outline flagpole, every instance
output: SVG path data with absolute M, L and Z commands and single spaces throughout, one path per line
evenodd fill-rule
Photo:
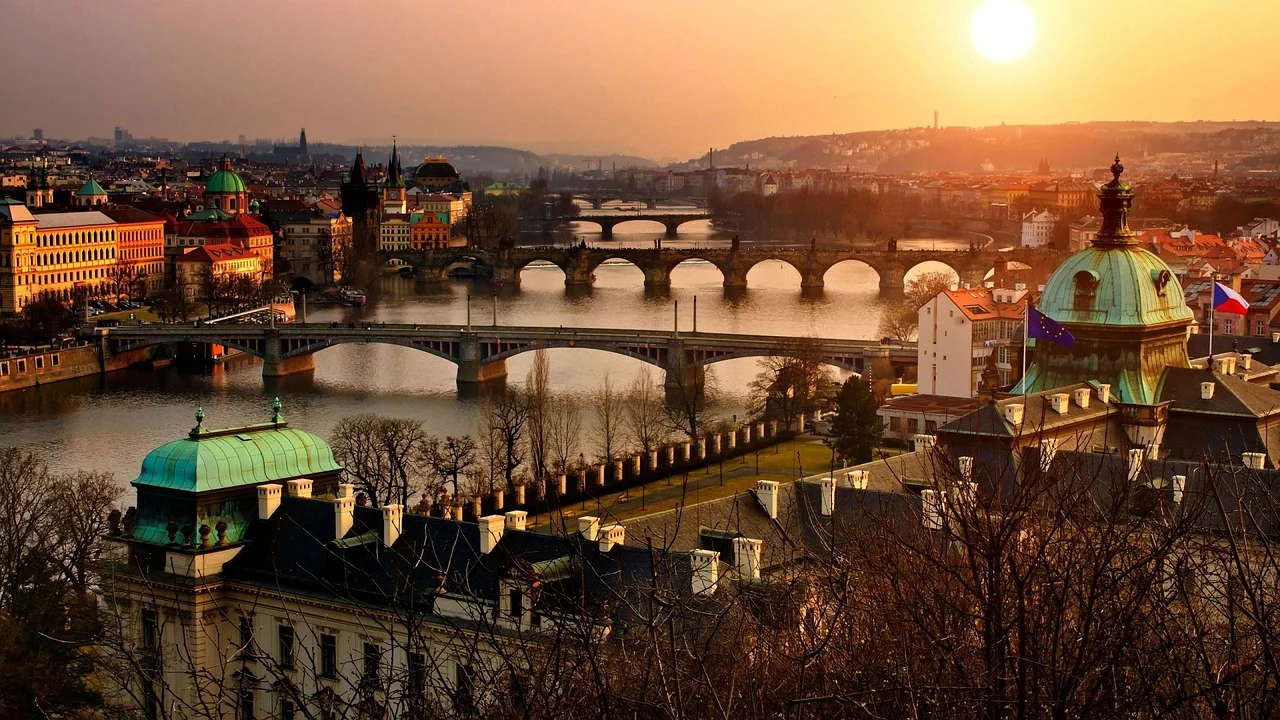
M 1029 330 L 1030 296 L 1030 292 L 1028 292 L 1025 299 L 1024 316 L 1024 332 L 1022 342 L 1022 375 L 1020 383 L 1024 389 L 1024 399 L 1027 393 L 1027 379 L 1026 375 L 1027 359 L 1027 349 Z
M 1208 309 L 1209 325 L 1209 333 L 1208 331 L 1209 342 L 1207 368 L 1212 372 L 1213 364 L 1213 357 L 1214 353 L 1212 344 L 1213 340 L 1214 312 L 1214 299 L 1216 292 L 1215 283 L 1217 282 L 1211 278 L 1210 295 L 1210 301 Z

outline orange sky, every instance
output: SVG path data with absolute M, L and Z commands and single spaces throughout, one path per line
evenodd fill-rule
M 432 0 L 40 0 L 8 3 L 0 61 L 5 80 L 0 96 L 0 135 L 26 134 L 37 125 L 54 137 L 109 136 L 113 126 L 181 140 L 294 136 L 304 124 L 312 141 L 382 141 L 394 134 L 416 142 L 505 144 L 539 151 L 628 152 L 682 160 L 741 139 L 924 125 L 938 108 L 945 126 L 1108 119 L 1279 119 L 1280 99 L 1266 82 L 1280 72 L 1280 54 L 1266 33 L 1280 24 L 1280 1 L 1266 0 L 1025 0 L 1039 20 L 1038 42 L 1026 58 L 1003 66 L 982 58 L 970 45 L 967 19 L 980 0 L 644 0 L 485 0 L 479 3 Z

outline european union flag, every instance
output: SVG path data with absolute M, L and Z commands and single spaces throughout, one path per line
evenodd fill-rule
M 1060 324 L 1041 312 L 1033 306 L 1028 307 L 1027 329 L 1029 338 L 1046 339 L 1065 347 L 1072 347 L 1074 343 L 1074 337 L 1067 329 Z

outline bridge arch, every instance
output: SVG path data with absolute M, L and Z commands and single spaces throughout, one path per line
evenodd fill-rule
M 774 356 L 778 354 L 775 350 L 765 348 L 753 349 L 744 348 L 710 353 L 694 353 L 691 364 L 697 367 L 706 367 L 714 364 L 733 360 L 746 359 L 756 359 Z M 823 358 L 821 364 L 841 371 L 859 374 L 863 371 L 863 357 L 859 354 L 851 354 L 847 356 Z
M 622 341 L 601 342 L 595 341 L 579 341 L 570 334 L 564 337 L 546 341 L 523 343 L 513 343 L 508 346 L 494 347 L 492 353 L 485 353 L 482 362 L 487 363 L 502 361 L 526 353 L 544 349 L 571 349 L 592 350 L 610 353 L 636 359 L 664 370 L 668 367 L 668 346 L 664 344 L 657 345 L 638 342 L 633 344 Z
M 329 348 L 347 344 L 375 344 L 405 347 L 432 355 L 455 364 L 459 362 L 456 342 L 419 342 L 390 338 L 367 339 L 362 337 L 339 337 L 317 339 L 313 342 L 299 343 L 295 346 L 282 352 L 281 357 L 288 358 L 314 354 Z
M 212 338 L 205 336 L 167 336 L 165 337 L 144 338 L 121 340 L 112 340 L 112 352 L 125 352 L 158 345 L 185 343 L 204 345 L 219 345 L 225 348 L 233 349 L 258 358 L 263 358 L 266 352 L 265 343 L 252 338 Z
M 856 276 L 869 269 L 874 275 L 878 284 L 880 276 L 880 270 L 875 266 L 863 260 L 849 258 L 831 263 L 821 270 L 821 276 L 824 282 L 847 280 L 846 285 L 855 285 L 859 284 Z
M 962 270 L 967 268 L 967 263 L 957 263 L 937 258 L 918 259 L 914 264 L 909 261 L 902 264 L 904 271 L 904 281 L 908 282 L 916 277 L 925 273 L 936 272 L 950 272 L 956 281 L 962 280 L 964 274 Z
M 559 269 L 568 279 L 570 272 L 563 256 L 554 252 L 547 252 L 545 253 L 536 253 L 520 257 L 514 264 L 512 269 L 514 276 L 514 280 L 518 282 L 524 270 L 535 263 L 544 263 L 552 265 Z
M 668 277 L 683 265 L 690 262 L 686 269 L 695 271 L 704 264 L 712 266 L 719 272 L 722 282 L 724 278 L 728 277 L 728 273 L 723 265 L 710 257 L 694 253 L 667 260 L 665 262 L 664 269 Z

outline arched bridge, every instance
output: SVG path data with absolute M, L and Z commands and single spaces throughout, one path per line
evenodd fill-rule
M 623 223 L 635 221 L 649 221 L 664 224 L 666 237 L 677 237 L 680 226 L 687 222 L 712 219 L 710 211 L 691 209 L 679 212 L 646 212 L 642 214 L 635 214 L 624 212 L 585 212 L 575 216 L 553 218 L 540 221 L 543 234 L 550 234 L 556 225 L 571 222 L 590 222 L 600 225 L 602 238 L 611 238 L 615 227 Z
M 798 339 L 774 336 L 631 329 L 521 327 L 496 326 L 464 328 L 452 325 L 296 323 L 274 327 L 255 325 L 177 325 L 143 324 L 94 329 L 104 357 L 155 344 L 190 342 L 223 345 L 263 359 L 263 376 L 279 376 L 314 368 L 314 353 L 339 344 L 394 344 L 415 349 L 455 363 L 459 386 L 506 378 L 506 358 L 543 348 L 574 348 L 600 350 L 639 359 L 665 370 L 669 378 L 722 360 L 778 355 Z M 815 339 L 824 362 L 846 370 L 862 372 L 870 360 L 883 357 L 898 365 L 912 365 L 917 361 L 915 343 L 884 344 L 870 340 Z
M 484 269 L 497 283 L 518 284 L 521 271 L 531 263 L 541 261 L 553 264 L 564 272 L 566 286 L 591 286 L 597 268 L 609 259 L 626 261 L 643 270 L 646 288 L 669 289 L 671 272 L 682 262 L 696 259 L 710 263 L 721 271 L 725 290 L 741 290 L 747 288 L 747 274 L 757 263 L 781 260 L 799 271 L 803 290 L 818 290 L 824 287 L 824 274 L 838 263 L 852 261 L 864 263 L 877 271 L 881 290 L 898 291 L 904 287 L 906 273 L 923 262 L 940 262 L 952 268 L 962 281 L 977 285 L 1001 260 L 1022 262 L 1029 265 L 1054 267 L 1067 257 L 1062 251 L 1018 249 L 1007 251 L 973 250 L 880 250 L 867 248 L 846 250 L 765 248 L 644 249 L 548 248 L 517 248 L 495 251 L 464 249 L 401 251 L 390 255 L 414 266 L 419 277 L 432 281 L 445 279 L 450 269 L 460 264 L 472 264 Z

